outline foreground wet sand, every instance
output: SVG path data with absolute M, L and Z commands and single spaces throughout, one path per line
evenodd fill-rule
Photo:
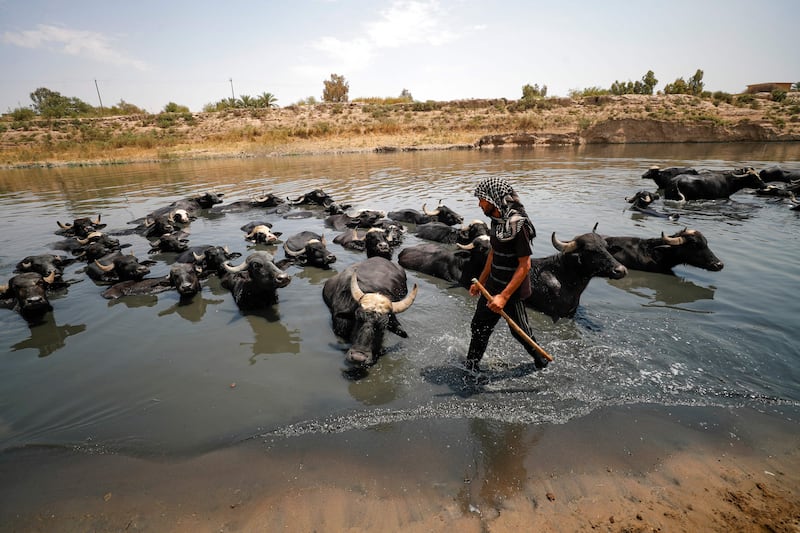
M 8 452 L 0 456 L 0 531 L 50 532 L 95 531 L 209 532 L 214 531 L 400 531 L 800 531 L 800 434 L 796 408 L 771 407 L 767 413 L 744 409 L 631 406 L 604 409 L 562 425 L 533 426 L 482 420 L 427 420 L 403 422 L 370 429 L 286 437 L 263 435 L 233 447 L 189 458 L 142 457 L 41 448 Z

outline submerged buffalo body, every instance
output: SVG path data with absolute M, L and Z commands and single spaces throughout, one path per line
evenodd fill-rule
M 652 238 L 646 239 L 635 237 L 620 236 L 616 237 L 605 237 L 608 250 L 615 258 L 629 269 L 663 273 L 671 273 L 674 266 L 685 264 L 711 271 L 717 271 L 722 270 L 724 265 L 709 248 L 706 238 L 697 230 L 685 229 L 673 235 L 668 237 L 662 232 L 661 238 Z
M 441 222 L 432 222 L 419 225 L 416 230 L 417 237 L 427 240 L 449 244 L 459 243 L 465 245 L 470 243 L 477 237 L 481 235 L 488 235 L 489 231 L 487 224 L 479 220 L 474 220 L 469 224 L 460 228 L 456 228 Z
M 367 230 L 360 230 L 353 228 L 352 230 L 341 234 L 334 238 L 334 243 L 341 245 L 347 249 L 359 251 L 366 251 L 367 257 L 381 256 L 391 261 L 393 253 L 393 249 L 391 244 L 387 238 L 387 232 L 381 228 L 371 228 Z
M 766 185 L 752 168 L 729 171 L 706 171 L 695 174 L 682 174 L 671 179 L 663 189 L 665 198 L 678 201 L 724 199 L 745 188 L 762 189 Z
M 123 254 L 120 252 L 115 252 L 96 260 L 88 265 L 86 272 L 89 277 L 95 281 L 112 282 L 134 280 L 140 280 L 150 273 L 149 265 L 155 264 L 155 261 L 139 261 L 133 254 Z
M 551 317 L 554 322 L 563 317 L 572 317 L 577 310 L 581 296 L 592 277 L 604 277 L 618 280 L 627 274 L 627 269 L 610 254 L 602 237 L 593 232 L 578 236 L 568 242 L 560 242 L 553 233 L 550 238 L 553 245 L 560 253 L 543 258 L 532 259 L 530 276 L 532 295 L 524 301 L 527 306 L 544 313 Z
M 486 263 L 490 247 L 488 235 L 477 236 L 469 245 L 458 245 L 457 250 L 452 250 L 442 245 L 433 243 L 426 243 L 404 248 L 398 256 L 398 263 L 405 268 L 433 276 L 459 285 L 466 288 L 470 287 L 472 278 L 478 278 Z
M 402 267 L 382 257 L 373 257 L 349 267 L 326 281 L 323 287 L 323 299 L 328 307 L 332 317 L 332 327 L 335 334 L 351 344 L 346 356 L 348 362 L 358 365 L 368 365 L 373 364 L 381 351 L 385 331 L 388 330 L 402 337 L 408 336 L 397 319 L 396 315 L 408 309 L 414 301 L 418 290 L 416 285 L 408 293 L 406 273 Z

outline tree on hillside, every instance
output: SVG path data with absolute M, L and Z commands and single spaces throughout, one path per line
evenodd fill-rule
M 658 81 L 655 77 L 652 70 L 648 70 L 648 72 L 642 77 L 641 81 L 637 80 L 636 82 L 629 81 L 625 82 L 621 82 L 617 80 L 611 85 L 610 92 L 615 95 L 632 94 L 641 94 L 652 95 L 654 88 Z
M 542 84 L 541 88 L 537 83 L 533 85 L 527 84 L 522 87 L 522 100 L 528 101 L 537 98 L 542 98 L 546 96 L 547 92 L 547 86 Z
M 330 80 L 325 80 L 322 98 L 324 102 L 348 102 L 349 84 L 342 75 L 332 74 Z
M 664 94 L 689 94 L 699 96 L 703 93 L 704 85 L 702 79 L 704 74 L 702 70 L 698 69 L 694 75 L 687 81 L 682 78 L 678 78 L 671 84 L 667 84 L 664 88 Z
M 266 92 L 262 92 L 262 94 L 257 96 L 256 99 L 257 107 L 264 108 L 272 108 L 277 106 L 277 99 L 272 93 Z
M 400 97 L 400 98 L 409 102 L 413 102 L 413 98 L 411 92 L 407 89 L 403 88 L 401 92 Z
M 29 94 L 33 104 L 33 108 L 36 113 L 45 118 L 58 118 L 91 114 L 94 110 L 93 106 L 75 97 L 66 97 L 55 91 L 42 87 Z
M 174 102 L 170 102 L 164 106 L 163 112 L 168 113 L 189 113 L 190 111 L 188 107 L 183 105 L 180 105 Z

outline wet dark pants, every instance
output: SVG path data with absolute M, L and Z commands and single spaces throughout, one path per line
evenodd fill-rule
M 487 307 L 487 301 L 485 297 L 481 296 L 477 304 L 471 324 L 471 331 L 472 335 L 467 357 L 468 361 L 480 361 L 487 347 L 492 332 L 498 321 L 502 318 L 500 314 L 494 312 Z M 508 301 L 504 309 L 507 315 L 526 333 L 535 341 L 536 341 L 529 324 L 526 310 L 522 301 L 518 296 L 514 295 Z M 515 331 L 509 326 L 510 331 L 516 340 L 525 347 L 526 351 L 537 361 L 541 360 L 541 356 Z

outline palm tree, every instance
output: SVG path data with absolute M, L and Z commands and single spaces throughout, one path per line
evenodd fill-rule
M 277 103 L 277 99 L 272 93 L 266 92 L 261 93 L 257 98 L 258 107 L 267 108 L 272 108 L 277 106 L 276 101 Z
M 248 95 L 241 95 L 237 103 L 240 107 L 249 108 L 256 107 L 256 100 L 252 97 Z

